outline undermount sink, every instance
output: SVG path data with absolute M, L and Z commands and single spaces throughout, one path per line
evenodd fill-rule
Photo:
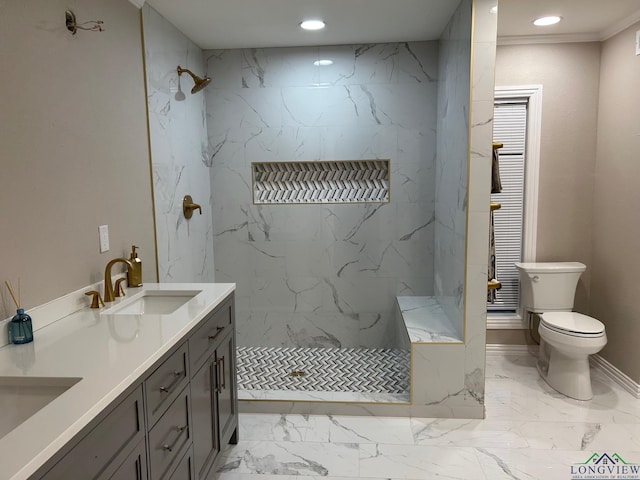
M 202 291 L 196 290 L 146 290 L 129 299 L 127 299 L 116 305 L 103 311 L 102 314 L 115 315 L 169 315 Z
M 45 378 L 41 377 L 0 377 L 0 416 L 0 438 L 2 438 L 48 404 L 81 380 L 81 378 L 71 377 L 57 378 L 49 377 Z

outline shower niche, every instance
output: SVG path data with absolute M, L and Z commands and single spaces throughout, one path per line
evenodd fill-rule
M 389 160 L 358 160 L 354 161 L 279 162 L 252 162 L 253 204 L 284 204 L 389 202 Z

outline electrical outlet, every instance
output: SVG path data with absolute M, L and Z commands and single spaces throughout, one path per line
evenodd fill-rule
M 100 226 L 99 227 L 99 237 L 100 249 L 100 253 L 103 253 L 109 251 L 109 238 L 108 225 L 102 225 Z
M 640 30 L 636 32 L 635 52 L 636 57 L 637 56 L 640 55 Z

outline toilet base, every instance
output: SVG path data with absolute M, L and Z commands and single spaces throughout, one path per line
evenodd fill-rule
M 591 383 L 588 355 L 580 356 L 568 356 L 562 353 L 547 343 L 541 340 L 540 349 L 540 356 L 537 365 L 540 374 L 547 384 L 560 393 L 569 397 L 584 401 L 593 399 L 593 394 Z

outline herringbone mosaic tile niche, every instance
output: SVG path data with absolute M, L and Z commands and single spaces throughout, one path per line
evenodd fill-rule
M 389 160 L 359 160 L 355 161 L 280 162 L 270 163 L 252 162 L 253 200 L 255 204 L 329 203 L 389 202 Z

